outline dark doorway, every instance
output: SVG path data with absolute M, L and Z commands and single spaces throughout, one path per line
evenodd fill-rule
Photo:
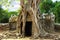
M 32 35 L 32 22 L 28 21 L 30 22 L 26 22 L 25 31 L 25 36 L 29 36 L 28 37 Z

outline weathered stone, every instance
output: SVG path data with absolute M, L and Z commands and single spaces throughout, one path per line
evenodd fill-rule
M 9 23 L 0 23 L 0 31 L 5 31 L 9 30 Z
M 14 15 L 10 17 L 9 20 L 9 24 L 10 30 L 13 30 L 11 31 L 16 30 L 17 21 L 17 17 L 18 16 Z
M 39 6 L 38 6 L 40 2 L 40 0 L 27 0 L 26 4 L 24 1 L 25 0 L 21 0 L 21 9 L 22 7 L 20 14 L 17 16 L 14 15 L 10 17 L 9 21 L 9 25 L 8 23 L 10 29 L 9 28 L 9 32 L 5 33 L 4 32 L 2 37 L 5 38 L 13 38 L 26 37 L 31 37 L 35 39 L 36 38 L 41 38 L 39 37 L 44 38 L 49 38 L 54 39 L 52 38 L 57 38 L 59 36 L 55 37 L 57 36 L 51 33 L 55 32 L 54 29 L 54 23 L 55 15 L 53 13 L 49 14 L 40 14 Z M 7 25 L 2 25 L 1 27 L 5 27 Z M 8 27 L 8 26 L 7 26 L 7 27 Z
M 44 30 L 48 32 L 49 33 L 53 33 L 54 31 L 54 21 L 55 17 L 53 13 L 49 14 L 42 14 L 42 20 L 41 18 L 42 24 L 44 26 L 42 26 Z

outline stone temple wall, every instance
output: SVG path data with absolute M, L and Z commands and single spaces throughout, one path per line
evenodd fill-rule
M 0 23 L 0 31 L 3 31 L 10 30 L 10 28 L 9 23 Z M 60 31 L 60 23 L 55 23 L 54 26 L 55 31 Z M 13 25 L 13 24 L 12 23 L 12 25 Z
M 0 23 L 0 31 L 5 31 L 9 30 L 9 23 Z
M 60 23 L 56 23 L 54 24 L 55 28 L 55 31 L 60 31 Z

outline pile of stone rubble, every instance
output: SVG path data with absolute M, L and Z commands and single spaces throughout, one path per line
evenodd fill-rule
M 0 39 L 6 39 L 11 38 L 15 39 L 19 38 L 19 34 L 17 33 L 10 32 L 12 33 L 8 32 L 3 32 L 1 33 L 0 34 Z

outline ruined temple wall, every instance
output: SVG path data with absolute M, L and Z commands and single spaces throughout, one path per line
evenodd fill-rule
M 54 24 L 55 28 L 54 27 L 55 31 L 60 31 L 60 23 L 56 23 Z
M 9 23 L 0 23 L 0 31 L 5 31 L 9 30 Z

